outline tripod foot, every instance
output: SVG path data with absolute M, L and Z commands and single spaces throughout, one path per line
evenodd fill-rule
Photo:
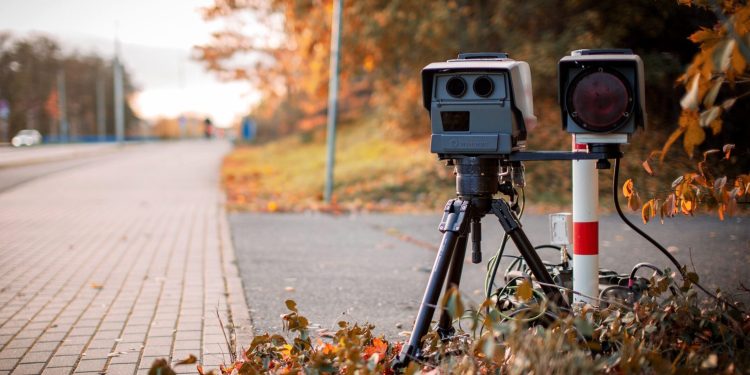
M 455 329 L 451 326 L 444 328 L 439 326 L 436 330 L 439 336 L 442 341 L 447 341 L 452 338 L 455 333 Z
M 413 359 L 418 359 L 419 349 L 417 346 L 406 344 L 402 349 L 400 353 L 393 360 L 390 365 L 393 370 L 398 372 L 405 369 Z

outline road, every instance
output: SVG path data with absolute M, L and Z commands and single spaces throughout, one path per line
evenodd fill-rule
M 319 214 L 274 214 L 237 213 L 229 215 L 237 257 L 256 332 L 281 330 L 280 314 L 285 313 L 284 299 L 295 299 L 303 315 L 322 328 L 335 329 L 337 321 L 370 322 L 376 325 L 376 333 L 395 338 L 411 328 L 440 240 L 440 234 L 436 228 L 441 215 L 391 215 L 385 214 L 332 216 Z M 678 217 L 661 224 L 657 222 L 639 226 L 665 246 L 683 264 L 694 265 L 704 285 L 711 289 L 719 287 L 735 294 L 740 281 L 750 287 L 750 218 L 731 218 L 721 223 L 716 217 L 700 216 L 695 218 Z M 620 221 L 619 217 L 607 215 L 600 220 L 601 267 L 628 273 L 634 264 L 646 261 L 665 268 L 671 266 L 664 256 Z M 461 289 L 465 298 L 476 304 L 481 302 L 486 263 L 479 265 L 469 264 L 468 255 Z M 528 215 L 522 220 L 525 231 L 535 245 L 548 243 L 548 223 L 545 215 Z M 483 222 L 483 245 L 485 261 L 499 247 L 502 229 L 494 219 L 486 218 Z M 746 293 L 739 296 L 746 303 L 750 302 L 750 295 Z M 550 252 L 545 258 L 554 262 L 556 256 Z M 506 254 L 519 254 L 512 245 Z M 635 214 L 630 220 L 639 221 Z M 501 270 L 509 263 L 504 260 Z
M 19 166 L 27 166 L 27 165 L 79 158 L 86 156 L 99 155 L 120 149 L 122 149 L 121 145 L 113 143 L 82 143 L 80 144 L 46 144 L 29 147 L 21 147 L 17 148 L 8 146 L 4 147 L 0 147 L 0 168 Z

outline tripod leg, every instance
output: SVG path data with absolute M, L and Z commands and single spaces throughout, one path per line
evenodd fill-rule
M 464 219 L 469 206 L 467 202 L 455 199 L 446 203 L 443 219 L 440 225 L 440 229 L 443 234 L 441 243 L 420 307 L 409 341 L 403 348 L 392 364 L 394 368 L 402 368 L 407 366 L 411 359 L 417 357 L 421 348 L 421 340 L 428 330 L 437 305 L 442 287 L 445 281 L 452 255 L 456 246 L 461 233 L 465 231 Z
M 511 238 L 529 267 L 532 273 L 537 280 L 548 285 L 542 285 L 542 288 L 549 299 L 560 307 L 568 307 L 569 305 L 558 288 L 554 287 L 554 281 L 542 261 L 525 234 L 518 219 L 505 201 L 501 199 L 497 199 L 492 201 L 492 211 L 498 218 L 505 231 Z
M 451 258 L 450 269 L 449 267 L 447 282 L 445 286 L 445 296 L 451 288 L 458 288 L 460 283 L 468 239 L 468 235 L 461 235 L 457 240 L 455 249 Z M 437 331 L 443 340 L 450 337 L 455 331 L 452 326 L 452 320 L 455 318 L 446 310 L 442 310 Z

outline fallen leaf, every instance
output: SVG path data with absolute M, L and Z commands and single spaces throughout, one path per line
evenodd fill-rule
M 188 357 L 185 358 L 177 362 L 176 365 L 180 365 L 193 364 L 197 362 L 197 358 L 195 355 L 191 354 L 189 354 Z
M 267 211 L 270 212 L 277 212 L 279 207 L 278 208 L 278 204 L 274 201 L 269 201 L 267 204 Z
M 91 288 L 95 289 L 100 290 L 103 288 L 103 285 L 95 282 L 93 282 L 90 284 Z
M 378 360 L 385 357 L 388 347 L 387 343 L 378 338 L 373 338 L 371 345 L 365 347 L 363 354 L 365 360 L 369 359 L 371 356 L 376 355 L 378 356 Z
M 152 363 L 151 367 L 148 372 L 148 375 L 176 375 L 176 373 L 170 368 L 168 361 L 162 358 L 161 359 L 157 359 Z

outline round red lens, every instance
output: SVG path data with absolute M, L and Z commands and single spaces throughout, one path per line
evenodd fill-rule
M 615 129 L 627 114 L 630 101 L 630 95 L 624 82 L 617 76 L 608 72 L 597 71 L 582 77 L 572 89 L 570 98 L 572 106 L 572 116 L 584 127 L 594 131 L 610 131 Z

